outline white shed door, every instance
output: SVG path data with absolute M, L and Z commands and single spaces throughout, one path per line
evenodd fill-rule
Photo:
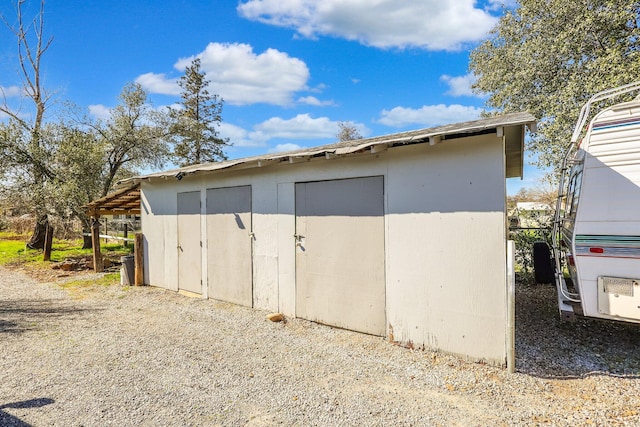
M 207 210 L 208 280 L 209 297 L 245 306 L 252 307 L 253 303 L 252 268 L 252 223 L 251 186 L 207 189 Z
M 188 192 L 178 193 L 177 199 L 178 205 L 178 268 L 178 289 L 198 293 L 202 293 L 201 272 L 201 251 L 200 202 L 200 191 Z
M 383 177 L 362 178 L 302 183 L 297 183 L 295 188 L 296 208 L 296 316 L 318 322 L 357 331 L 384 336 L 385 330 L 384 223 L 384 196 Z

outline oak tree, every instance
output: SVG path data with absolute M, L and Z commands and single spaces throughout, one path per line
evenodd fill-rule
M 63 186 L 66 202 L 82 222 L 86 233 L 90 228 L 89 219 L 82 209 L 83 205 L 93 200 L 108 194 L 119 180 L 134 175 L 144 168 L 161 168 L 170 157 L 169 135 L 166 129 L 167 117 L 161 111 L 155 110 L 148 100 L 147 92 L 138 83 L 131 83 L 124 86 L 119 98 L 119 104 L 109 111 L 109 117 L 104 120 L 77 119 L 74 126 L 63 126 L 64 137 L 59 142 L 57 165 L 62 166 L 68 171 L 67 183 Z M 91 242 L 90 238 L 85 238 L 84 247 L 90 247 Z
M 640 79 L 640 0 L 518 0 L 516 7 L 506 11 L 487 39 L 471 53 L 470 68 L 477 78 L 474 88 L 477 92 L 488 94 L 487 109 L 493 112 L 528 111 L 540 119 L 538 132 L 531 137 L 529 148 L 539 154 L 539 166 L 556 168 L 569 141 L 581 106 L 594 94 L 602 90 L 633 82 Z M 602 104 L 594 106 L 593 111 L 597 111 Z M 621 102 L 620 98 L 609 102 Z

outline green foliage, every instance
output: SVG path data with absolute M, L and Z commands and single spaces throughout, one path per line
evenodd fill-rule
M 551 248 L 552 242 L 553 213 L 545 213 L 533 211 L 520 212 L 520 221 L 535 225 L 535 227 L 527 228 L 516 228 L 511 230 L 509 234 L 509 239 L 514 241 L 515 245 L 515 260 L 519 275 L 519 281 L 522 283 L 534 283 L 533 258 L 533 244 L 537 241 L 545 241 Z
M 45 214 L 44 199 L 47 193 L 47 185 L 54 175 L 49 166 L 48 161 L 50 149 L 47 138 L 47 130 L 44 121 L 45 114 L 51 103 L 51 94 L 42 86 L 41 71 L 41 61 L 54 39 L 44 35 L 44 0 L 41 0 L 39 12 L 33 20 L 24 22 L 22 8 L 25 0 L 15 1 L 16 19 L 9 19 L 4 16 L 0 16 L 7 29 L 15 38 L 17 45 L 18 77 L 21 81 L 24 101 L 11 106 L 4 95 L 0 103 L 0 113 L 6 116 L 7 120 L 0 125 L 0 195 L 9 192 L 14 197 L 28 201 L 35 212 L 39 215 Z M 9 190 L 16 187 L 21 188 L 20 194 Z
M 490 94 L 486 105 L 490 110 L 498 112 L 528 111 L 541 120 L 538 132 L 531 137 L 530 148 L 539 154 L 539 164 L 544 167 L 557 167 L 571 136 L 581 107 L 594 93 L 638 80 L 640 76 L 640 0 L 519 0 L 517 9 L 507 11 L 490 34 L 489 39 L 476 48 L 471 55 L 470 68 L 478 78 L 474 88 L 477 92 Z M 604 105 L 594 106 L 596 111 Z
M 148 101 L 148 94 L 138 83 L 130 83 L 124 87 L 119 97 L 120 103 L 111 111 L 108 119 L 87 123 L 90 131 L 95 139 L 102 158 L 103 169 L 101 173 L 101 182 L 102 186 L 100 196 L 106 195 L 112 187 L 116 179 L 131 175 L 143 167 L 151 167 L 160 168 L 169 157 L 168 135 L 165 130 L 167 118 L 163 113 L 154 110 Z
M 50 187 L 51 192 L 47 200 L 48 212 L 62 218 L 76 218 L 83 219 L 85 214 L 82 206 L 101 194 L 102 188 L 104 161 L 104 155 L 95 135 L 81 130 L 61 122 L 55 125 L 55 148 L 52 152 L 50 161 L 56 171 L 56 178 Z
M 6 154 L 11 160 L 4 159 L 5 176 L 0 187 L 0 196 L 9 206 L 28 206 L 31 212 L 37 203 L 40 210 L 63 219 L 76 218 L 81 219 L 85 230 L 89 228 L 89 221 L 82 207 L 89 202 L 105 195 L 112 189 L 116 181 L 134 175 L 140 167 L 160 167 L 167 159 L 170 153 L 166 131 L 166 117 L 152 108 L 147 102 L 147 95 L 140 85 L 130 83 L 122 91 L 119 104 L 111 111 L 110 117 L 105 120 L 93 120 L 80 116 L 71 106 L 66 113 L 67 119 L 45 124 L 41 132 L 41 140 L 47 142 L 43 146 L 46 150 L 47 178 L 37 186 L 33 184 L 32 174 L 26 173 L 31 167 L 27 161 L 12 154 L 23 145 L 20 134 L 14 131 L 15 126 L 0 124 L 0 136 L 5 135 L 13 139 L 4 146 L 12 147 L 13 151 Z M 4 160 L 3 146 L 0 142 L 0 152 Z
M 117 180 L 137 173 L 140 167 L 162 167 L 169 155 L 166 115 L 154 110 L 147 100 L 147 94 L 138 83 L 126 85 L 121 93 L 119 104 L 111 110 L 109 119 L 104 120 L 74 119 L 68 114 L 58 121 L 51 121 L 47 114 L 52 95 L 42 86 L 41 62 L 53 39 L 44 37 L 44 0 L 40 1 L 40 11 L 33 21 L 24 22 L 22 15 L 23 0 L 17 0 L 15 4 L 16 18 L 0 16 L 18 46 L 16 67 L 19 79 L 23 82 L 23 96 L 13 105 L 0 92 L 0 114 L 8 116 L 0 125 L 0 200 L 9 207 L 36 214 L 38 218 L 52 214 L 63 219 L 78 218 L 83 221 L 85 231 L 90 226 L 82 206 L 110 191 Z M 16 22 L 14 27 L 9 22 Z
M 228 140 L 220 138 L 217 129 L 222 121 L 221 114 L 223 106 L 223 101 L 218 95 L 209 93 L 207 89 L 209 83 L 201 69 L 200 59 L 196 58 L 192 61 L 191 65 L 186 68 L 185 73 L 180 79 L 178 83 L 182 90 L 181 95 L 182 100 L 179 108 L 170 109 L 171 125 L 171 132 L 175 141 L 174 158 L 181 167 L 206 162 L 212 162 L 227 159 L 222 149 L 229 144 Z

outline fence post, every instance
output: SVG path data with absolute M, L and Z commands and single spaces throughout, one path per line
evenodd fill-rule
M 104 266 L 102 256 L 100 249 L 100 224 L 97 216 L 93 218 L 92 228 L 91 226 L 92 240 L 93 253 L 94 263 L 94 272 L 101 272 L 104 270 Z
M 52 244 L 54 228 L 49 224 L 48 224 L 46 228 L 45 234 L 44 249 L 44 253 L 43 260 L 46 261 L 50 261 L 52 248 Z
M 135 285 L 138 286 L 144 285 L 144 272 L 143 235 L 142 233 L 136 233 L 134 243 L 134 248 L 135 276 Z
M 507 369 L 509 373 L 515 373 L 515 245 L 513 240 L 507 240 L 507 277 L 506 320 L 507 325 L 506 330 L 506 359 Z

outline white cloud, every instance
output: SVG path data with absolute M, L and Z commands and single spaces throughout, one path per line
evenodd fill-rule
M 159 105 L 154 107 L 154 109 L 160 112 L 165 113 L 169 113 L 170 110 L 180 110 L 184 109 L 184 106 L 180 103 L 175 103 L 164 105 Z
M 380 48 L 409 48 L 413 47 L 431 50 L 460 50 L 468 43 L 476 42 L 484 38 L 487 33 L 497 22 L 497 18 L 487 11 L 475 6 L 476 0 L 326 0 L 248 0 L 237 5 L 239 14 L 248 19 L 258 21 L 266 24 L 295 29 L 300 36 L 311 38 L 321 35 L 333 36 L 357 41 L 363 44 Z
M 476 82 L 476 77 L 473 73 L 469 73 L 462 76 L 457 76 L 441 75 L 440 80 L 446 83 L 449 87 L 449 90 L 445 93 L 452 96 L 478 96 L 473 92 L 471 86 Z
M 7 98 L 13 97 L 17 97 L 23 95 L 23 90 L 21 87 L 17 86 L 12 86 L 4 87 L 6 86 L 0 86 L 0 95 Z
M 89 108 L 89 113 L 93 116 L 98 119 L 106 120 L 110 118 L 110 109 L 107 107 L 101 104 L 98 104 L 94 105 L 89 105 L 88 110 Z
M 309 88 L 310 93 L 311 92 L 320 93 L 327 89 L 327 85 L 323 83 L 321 83 L 316 86 L 317 87 Z
M 489 10 L 500 10 L 504 7 L 505 8 L 514 8 L 518 6 L 518 4 L 517 0 L 488 0 L 488 6 Z
M 312 96 L 308 96 L 306 97 L 302 97 L 298 98 L 298 103 L 303 104 L 315 106 L 333 106 L 335 105 L 334 101 L 330 100 L 323 101 L 318 99 L 318 98 Z
M 426 105 L 418 109 L 407 108 L 398 106 L 390 110 L 383 110 L 380 118 L 378 122 L 385 125 L 395 127 L 402 127 L 408 125 L 419 125 L 429 127 L 472 120 L 474 120 L 480 117 L 481 109 L 475 107 L 456 104 L 450 105 L 439 104 L 437 105 Z
M 255 130 L 263 133 L 273 138 L 298 139 L 309 139 L 332 138 L 338 133 L 339 129 L 337 123 L 332 121 L 328 117 L 313 118 L 308 114 L 300 114 L 290 119 L 283 119 L 279 117 L 273 117 L 255 126 Z
M 340 130 L 337 122 L 326 117 L 314 118 L 307 114 L 300 114 L 287 120 L 280 117 L 273 117 L 253 126 L 252 130 L 247 130 L 231 124 L 223 122 L 220 128 L 220 135 L 226 138 L 228 137 L 235 147 L 266 147 L 271 139 L 288 139 L 297 141 L 310 139 L 317 140 L 326 139 L 328 143 L 335 142 L 336 136 Z M 362 124 L 349 122 L 355 127 L 361 135 L 366 136 L 370 134 L 370 130 Z
M 167 78 L 165 74 L 158 74 L 149 72 L 151 73 L 143 74 L 136 78 L 135 82 L 141 85 L 143 88 L 152 93 L 171 95 L 180 95 L 180 88 L 177 83 L 177 79 L 173 79 Z
M 293 103 L 294 93 L 308 89 L 306 85 L 310 75 L 308 67 L 302 60 L 291 57 L 287 54 L 274 49 L 269 49 L 259 54 L 254 53 L 251 45 L 235 43 L 231 44 L 210 43 L 204 51 L 194 56 L 179 59 L 173 67 L 182 72 L 196 56 L 201 59 L 201 68 L 210 82 L 210 92 L 219 94 L 227 103 L 239 105 L 262 103 L 281 105 L 288 105 Z M 167 80 L 164 75 L 159 74 L 154 76 Z
M 271 153 L 275 153 L 298 150 L 304 147 L 294 143 L 285 143 L 283 144 L 279 144 L 272 148 L 267 152 Z
M 229 138 L 230 142 L 236 147 L 264 147 L 269 138 L 269 136 L 262 134 L 264 133 L 253 131 L 249 131 L 243 128 L 223 121 L 220 125 L 219 132 L 220 136 L 224 138 Z

